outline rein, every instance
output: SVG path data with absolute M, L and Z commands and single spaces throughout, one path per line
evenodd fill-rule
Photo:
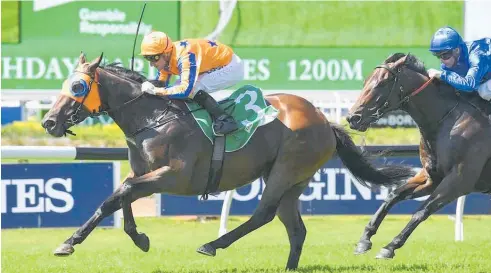
M 173 105 L 172 99 L 162 98 L 160 99 L 167 101 L 166 105 L 162 113 L 157 117 L 152 122 L 130 134 L 130 137 L 134 137 L 139 134 L 149 129 L 156 128 L 178 119 L 199 110 L 204 109 L 201 107 L 188 112 Z M 125 107 L 136 102 L 145 96 L 145 92 L 143 92 L 135 97 L 114 108 L 102 107 L 102 102 L 98 113 L 94 110 L 87 115 L 92 118 L 105 114 L 106 115 L 118 112 Z M 84 96 L 81 103 L 78 106 L 74 113 L 70 116 L 69 121 L 72 125 L 79 123 L 79 112 L 82 108 L 86 99 L 90 92 L 92 83 L 94 82 L 100 86 L 98 72 L 93 76 L 88 73 L 80 71 L 75 71 L 90 76 L 90 81 L 88 90 Z M 66 129 L 65 134 L 75 135 L 71 130 Z M 108 70 L 103 70 L 106 72 L 115 76 L 120 76 Z M 132 79 L 124 78 L 127 80 L 140 84 L 141 83 Z M 174 112 L 175 114 L 171 116 L 165 116 L 170 111 Z M 220 102 L 223 103 L 230 101 L 227 99 Z M 155 96 L 159 99 L 161 97 Z
M 390 90 L 386 101 L 383 106 L 378 109 L 372 116 L 377 119 L 381 118 L 385 114 L 385 110 L 389 107 L 389 100 L 399 78 L 399 74 L 403 71 L 400 67 L 395 71 L 387 65 L 383 64 L 375 67 L 377 68 L 381 68 L 385 69 L 391 73 L 395 77 L 394 82 Z M 410 98 L 420 93 L 427 88 L 429 84 L 433 81 L 434 77 L 431 77 L 424 83 L 418 88 L 402 98 L 399 102 L 395 109 L 399 108 L 403 105 L 409 102 Z M 457 103 L 436 123 L 439 124 L 449 116 L 458 106 L 459 102 L 457 100 Z M 401 84 L 399 88 L 400 90 L 400 98 L 404 93 L 404 89 Z

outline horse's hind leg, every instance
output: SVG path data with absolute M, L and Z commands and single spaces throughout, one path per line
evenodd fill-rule
M 296 185 L 287 191 L 281 199 L 277 212 L 278 217 L 284 225 L 288 234 L 290 245 L 290 251 L 286 268 L 288 270 L 292 270 L 297 268 L 306 236 L 306 229 L 301 217 L 298 205 L 299 201 L 298 199 L 304 190 L 310 179 L 304 183 Z
M 389 194 L 389 195 L 379 208 L 365 228 L 361 237 L 355 248 L 354 254 L 362 254 L 371 249 L 372 243 L 370 239 L 374 235 L 375 235 L 383 220 L 393 206 L 397 203 L 403 200 L 413 199 L 431 194 L 434 189 L 434 185 L 423 168 L 419 173 L 408 181 L 409 182 L 399 187 Z
M 197 252 L 203 254 L 210 256 L 216 256 L 216 249 L 226 248 L 239 239 L 251 232 L 268 223 L 274 219 L 281 198 L 287 190 L 296 184 L 291 173 L 291 167 L 284 165 L 278 166 L 277 164 L 272 170 L 268 180 L 261 199 L 258 206 L 249 220 L 245 222 L 238 227 L 227 233 L 215 240 L 204 245 L 197 249 Z

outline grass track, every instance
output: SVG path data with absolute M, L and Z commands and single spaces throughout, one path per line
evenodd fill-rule
M 281 272 L 285 265 L 289 248 L 285 230 L 277 218 L 271 223 L 243 238 L 225 250 L 218 250 L 217 256 L 213 258 L 200 255 L 195 252 L 196 247 L 215 238 L 218 228 L 218 221 L 211 221 L 206 223 L 188 222 L 167 218 L 137 218 L 138 231 L 147 233 L 151 241 L 151 247 L 148 253 L 141 252 L 132 242 L 122 229 L 96 229 L 90 237 L 82 244 L 77 246 L 73 256 L 66 258 L 53 257 L 51 252 L 72 233 L 75 229 L 34 229 L 2 230 L 2 273 L 30 272 L 35 273 L 48 272 L 52 273 L 65 272 L 145 272 L 153 273 L 186 272 Z M 363 256 L 352 255 L 353 247 L 369 218 L 365 216 L 328 216 L 324 217 L 304 217 L 308 233 L 300 263 L 299 272 L 429 272 L 436 273 L 459 272 L 491 272 L 491 217 L 465 217 L 465 241 L 460 243 L 453 242 L 453 222 L 445 216 L 431 217 L 416 230 L 403 248 L 398 251 L 394 260 L 380 261 L 373 258 L 379 249 L 391 240 L 407 223 L 409 216 L 392 216 L 388 218 L 374 238 L 374 250 Z M 243 222 L 246 218 L 232 218 L 229 226 L 234 227 Z

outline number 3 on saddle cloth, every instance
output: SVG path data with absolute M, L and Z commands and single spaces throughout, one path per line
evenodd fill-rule
M 239 129 L 225 136 L 225 152 L 233 152 L 238 150 L 245 146 L 252 136 L 258 127 L 269 123 L 275 119 L 278 114 L 278 110 L 271 105 L 267 104 L 260 89 L 251 85 L 245 85 L 232 93 L 229 97 L 220 102 L 220 107 L 233 116 L 239 125 Z M 213 130 L 212 119 L 205 109 L 195 110 L 202 107 L 193 102 L 185 102 L 203 132 L 211 142 L 213 144 L 217 136 Z

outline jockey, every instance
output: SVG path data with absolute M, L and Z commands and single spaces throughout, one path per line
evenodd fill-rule
M 440 58 L 442 71 L 431 69 L 428 70 L 430 77 L 435 77 L 444 81 L 462 92 L 472 92 L 477 91 L 482 98 L 487 101 L 491 101 L 491 38 L 485 38 L 467 43 L 465 43 L 457 31 L 450 27 L 444 27 L 437 30 L 431 41 L 430 50 L 435 57 Z
M 166 96 L 177 99 L 188 98 L 192 99 L 208 111 L 215 121 L 214 127 L 215 133 L 222 135 L 235 131 L 238 127 L 236 121 L 222 109 L 213 97 L 209 93 L 231 87 L 244 79 L 244 66 L 241 60 L 230 47 L 215 41 L 203 39 L 189 39 L 173 42 L 165 33 L 154 31 L 144 37 L 141 46 L 141 54 L 153 66 L 159 70 L 157 78 L 164 87 L 158 87 L 147 81 L 142 84 L 142 91 L 151 94 L 159 96 Z M 181 79 L 173 86 L 169 86 L 169 81 L 172 75 L 179 75 Z

